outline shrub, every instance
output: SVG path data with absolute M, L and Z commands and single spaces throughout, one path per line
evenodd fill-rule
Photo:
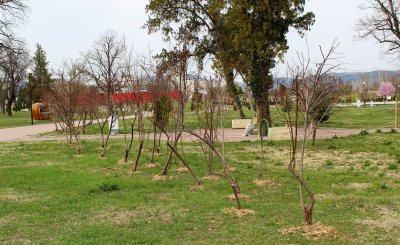
M 393 128 L 390 130 L 390 133 L 394 134 L 397 133 L 397 130 Z
M 389 189 L 389 188 L 386 184 L 382 184 L 380 187 L 380 189 L 385 190 L 385 189 Z
M 366 167 L 369 167 L 372 163 L 372 161 L 370 160 L 366 160 L 364 163 L 365 168 Z
M 382 133 L 382 130 L 381 129 L 377 129 L 376 132 L 377 133 Z
M 326 166 L 333 166 L 334 164 L 335 163 L 331 160 L 326 160 L 325 162 Z
M 391 170 L 397 170 L 398 169 L 398 165 L 395 163 L 391 163 L 390 165 L 389 163 L 388 169 Z
M 359 135 L 364 136 L 369 134 L 370 133 L 366 130 L 361 130 L 361 133 L 360 131 Z
M 103 182 L 102 184 L 98 185 L 98 187 L 101 191 L 106 192 L 112 192 L 120 190 L 120 188 L 118 184 L 116 183 Z
M 338 139 L 338 136 L 336 134 L 331 138 L 334 139 Z
M 329 145 L 328 148 L 330 150 L 335 150 L 339 149 L 339 147 L 335 145 Z

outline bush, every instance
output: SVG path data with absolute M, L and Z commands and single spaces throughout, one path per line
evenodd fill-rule
M 389 188 L 386 184 L 382 184 L 380 187 L 380 189 L 385 190 L 385 189 L 389 189 Z
M 17 100 L 14 104 L 13 111 L 21 111 L 23 109 L 23 105 L 21 100 Z
M 393 128 L 390 130 L 390 133 L 395 134 L 397 133 L 397 130 Z
M 98 187 L 101 191 L 106 192 L 112 192 L 120 190 L 120 188 L 118 184 L 117 183 L 113 183 L 103 182 L 102 184 L 98 185 Z
M 361 130 L 361 133 L 360 131 L 359 135 L 364 136 L 369 134 L 370 133 L 366 130 Z
M 385 146 L 390 146 L 392 143 L 392 141 L 386 141 L 382 144 Z
M 382 133 L 382 130 L 378 129 L 377 128 L 376 133 Z
M 388 170 L 397 170 L 398 169 L 398 165 L 395 163 L 391 163 L 390 165 L 389 163 Z

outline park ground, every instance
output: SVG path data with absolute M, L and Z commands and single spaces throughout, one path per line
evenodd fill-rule
M 309 233 L 300 229 L 302 218 L 299 206 L 298 185 L 287 169 L 289 141 L 274 141 L 267 144 L 265 151 L 265 165 L 263 181 L 257 180 L 259 158 L 257 142 L 243 141 L 226 144 L 226 155 L 235 176 L 241 186 L 243 208 L 254 211 L 251 215 L 237 216 L 227 212 L 236 205 L 228 196 L 232 194 L 229 186 L 224 180 L 208 177 L 206 160 L 199 145 L 195 143 L 184 143 L 181 151 L 202 181 L 202 188 L 197 188 L 192 178 L 175 158 L 168 180 L 158 178 L 166 158 L 167 149 L 163 148 L 156 159 L 157 164 L 150 164 L 151 142 L 147 142 L 137 173 L 131 173 L 132 163 L 122 164 L 123 140 L 112 140 L 106 159 L 99 159 L 100 141 L 84 141 L 81 157 L 74 157 L 74 151 L 61 141 L 0 143 L 0 243 L 13 244 L 235 244 L 400 244 L 400 170 L 400 134 L 394 132 L 382 133 L 378 131 L 345 137 L 318 140 L 316 146 L 309 145 L 307 149 L 306 178 L 316 194 L 315 222 L 327 229 Z M 351 107 L 332 115 L 332 121 L 324 126 L 353 125 L 348 128 L 381 128 L 383 120 L 390 125 L 389 108 L 386 115 L 380 110 L 366 113 Z M 352 122 L 359 121 L 358 127 Z M 135 146 L 131 159 L 136 151 Z

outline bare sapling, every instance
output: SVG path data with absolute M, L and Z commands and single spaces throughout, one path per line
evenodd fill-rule
M 280 89 L 278 101 L 282 107 L 277 106 L 279 112 L 282 116 L 288 127 L 291 143 L 290 160 L 288 165 L 288 169 L 298 182 L 299 186 L 300 201 L 304 224 L 309 225 L 313 225 L 313 213 L 315 202 L 315 198 L 313 190 L 304 178 L 304 168 L 306 164 L 306 148 L 308 140 L 320 122 L 313 119 L 313 112 L 328 100 L 330 101 L 329 105 L 325 107 L 323 114 L 327 113 L 334 105 L 340 96 L 341 88 L 336 82 L 337 81 L 332 74 L 333 70 L 338 68 L 340 64 L 333 56 L 338 45 L 335 42 L 325 54 L 320 47 L 322 58 L 321 62 L 312 63 L 309 58 L 305 58 L 299 53 L 299 63 L 289 67 L 290 81 L 279 84 Z M 334 99 L 331 98 L 332 94 L 336 95 Z
M 93 45 L 92 49 L 83 55 L 86 65 L 86 73 L 91 82 L 95 83 L 102 96 L 104 103 L 104 107 L 100 109 L 98 114 L 96 116 L 96 120 L 99 126 L 102 139 L 102 145 L 101 158 L 105 158 L 107 147 L 111 133 L 111 129 L 116 122 L 118 117 L 118 110 L 113 97 L 116 92 L 121 92 L 124 84 L 124 79 L 126 75 L 126 59 L 128 55 L 127 48 L 124 38 L 119 38 L 115 32 L 107 32 L 100 37 Z M 105 136 L 105 130 L 108 122 L 110 128 Z
M 77 61 L 72 61 L 72 62 L 64 64 L 64 68 L 59 73 L 59 78 L 51 85 L 49 89 L 44 95 L 45 100 L 52 109 L 54 115 L 61 124 L 67 139 L 68 144 L 74 147 L 77 155 L 80 156 L 82 145 L 78 128 L 80 127 L 82 122 L 81 117 L 79 114 L 82 110 L 83 105 L 82 100 L 87 90 L 83 82 L 83 76 L 84 72 L 83 65 Z

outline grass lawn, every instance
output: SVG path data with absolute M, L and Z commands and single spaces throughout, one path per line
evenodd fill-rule
M 27 112 L 13 112 L 13 116 L 11 117 L 5 114 L 0 114 L 0 128 L 7 128 L 25 126 L 30 126 L 31 124 L 31 116 L 29 111 Z M 52 123 L 51 121 L 45 120 L 43 121 L 34 121 L 34 124 L 41 124 Z
M 395 110 L 394 105 L 380 105 L 382 106 L 369 107 L 369 106 L 357 108 L 358 107 L 336 107 L 333 112 L 333 113 L 328 121 L 321 124 L 321 127 L 342 128 L 366 128 L 364 129 L 373 128 L 393 128 L 394 126 L 395 115 L 394 114 Z
M 129 174 L 130 166 L 119 164 L 123 154 L 122 141 L 111 141 L 107 159 L 99 159 L 99 142 L 84 142 L 83 156 L 73 157 L 74 151 L 61 142 L 17 143 L 0 144 L 0 243 L 79 244 L 308 244 L 312 242 L 319 244 L 400 244 L 400 172 L 398 166 L 400 159 L 400 134 L 370 134 L 370 135 L 318 141 L 318 146 L 308 148 L 308 160 L 306 164 L 306 177 L 316 194 L 314 219 L 322 224 L 335 227 L 336 231 L 332 236 L 315 241 L 300 234 L 280 234 L 279 229 L 300 225 L 302 221 L 299 205 L 298 186 L 286 169 L 288 154 L 288 142 L 273 142 L 266 149 L 267 160 L 265 176 L 272 183 L 261 188 L 254 183 L 258 168 L 257 143 L 245 142 L 227 144 L 227 156 L 235 170 L 234 174 L 241 185 L 242 193 L 251 197 L 247 200 L 242 200 L 244 208 L 254 210 L 256 214 L 239 218 L 223 212 L 225 208 L 234 207 L 234 202 L 225 198 L 231 194 L 229 185 L 222 180 L 216 181 L 202 180 L 205 190 L 190 190 L 194 183 L 190 175 L 176 171 L 180 166 L 175 162 L 170 172 L 172 178 L 164 181 L 152 181 L 153 176 L 160 173 L 166 154 L 160 154 L 156 160 L 161 164 L 153 168 L 143 168 L 149 162 L 151 142 L 148 142 L 137 174 Z M 201 178 L 207 175 L 206 162 L 199 146 L 193 143 L 183 145 L 183 155 Z

